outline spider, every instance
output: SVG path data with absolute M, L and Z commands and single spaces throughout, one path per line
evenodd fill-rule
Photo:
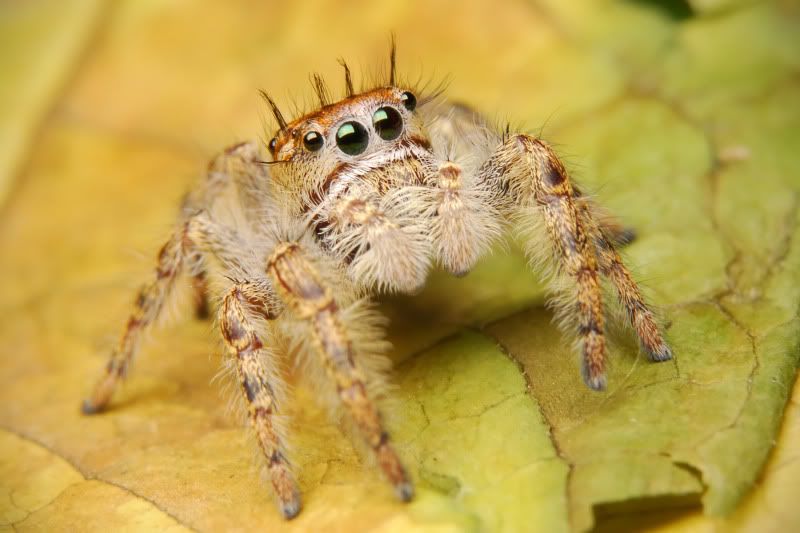
M 582 193 L 548 143 L 531 135 L 495 128 L 469 108 L 447 102 L 438 91 L 420 94 L 395 80 L 395 44 L 391 46 L 389 79 L 356 94 L 348 66 L 343 62 L 346 96 L 335 103 L 320 76 L 311 77 L 320 107 L 288 123 L 271 97 L 262 92 L 278 126 L 277 133 L 267 145 L 269 162 L 258 142 L 244 142 L 227 148 L 209 164 L 207 176 L 186 196 L 175 230 L 159 252 L 154 278 L 140 290 L 120 340 L 90 396 L 83 403 L 84 414 L 102 411 L 128 370 L 146 329 L 158 318 L 182 273 L 190 275 L 199 313 L 207 310 L 210 297 L 217 304 L 220 330 L 245 401 L 247 414 L 264 456 L 280 512 L 289 520 L 301 509 L 300 493 L 289 462 L 284 414 L 290 401 L 280 363 L 290 356 L 305 358 L 308 373 L 318 373 L 319 391 L 330 390 L 326 402 L 342 411 L 371 451 L 400 501 L 413 497 L 413 485 L 383 425 L 377 402 L 383 395 L 386 344 L 379 314 L 368 303 L 369 296 L 387 292 L 415 293 L 422 286 L 433 263 L 457 276 L 465 275 L 510 226 L 521 230 L 532 265 L 547 267 L 562 319 L 577 336 L 584 381 L 593 390 L 604 390 L 606 351 L 601 276 L 610 280 L 643 349 L 653 362 L 672 358 L 653 313 L 614 247 L 631 239 L 633 235 Z

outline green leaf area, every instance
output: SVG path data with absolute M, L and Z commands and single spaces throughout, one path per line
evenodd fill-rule
M 800 512 L 790 496 L 799 492 L 797 405 L 790 403 L 798 360 L 800 284 L 800 7 L 796 2 L 600 0 L 596 2 L 549 0 L 487 3 L 375 2 L 353 9 L 335 1 L 265 6 L 242 2 L 39 2 L 40 8 L 5 6 L 0 67 L 7 82 L 0 92 L 0 138 L 13 139 L 0 164 L 0 530 L 180 530 L 573 531 L 666 528 L 785 530 L 800 527 Z M 155 334 L 109 413 L 87 419 L 77 409 L 125 318 L 135 286 L 150 275 L 151 259 L 174 216 L 180 197 L 211 154 L 232 141 L 260 133 L 257 87 L 267 87 L 284 103 L 314 69 L 338 81 L 337 56 L 367 64 L 385 51 L 390 29 L 399 36 L 401 69 L 413 74 L 416 63 L 453 74 L 448 93 L 486 113 L 540 131 L 564 157 L 575 179 L 639 234 L 624 256 L 664 318 L 675 359 L 658 365 L 646 362 L 629 330 L 611 327 L 609 388 L 598 394 L 583 386 L 572 342 L 554 326 L 542 284 L 512 242 L 460 280 L 436 271 L 422 294 L 382 299 L 394 348 L 393 398 L 386 410 L 386 425 L 418 488 L 414 502 L 403 506 L 307 387 L 298 383 L 290 428 L 305 510 L 291 523 L 282 522 L 252 461 L 257 450 L 227 411 L 217 385 L 209 385 L 219 365 L 215 326 L 185 318 Z

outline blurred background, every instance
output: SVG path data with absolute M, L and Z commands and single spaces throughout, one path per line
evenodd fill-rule
M 706 427 L 728 428 L 739 404 L 752 408 L 750 391 L 764 392 L 762 425 L 741 435 L 758 435 L 758 453 L 717 465 L 712 448 L 694 463 L 680 454 L 682 433 L 670 434 L 647 452 L 693 466 L 634 482 L 613 495 L 593 486 L 589 469 L 569 494 L 569 480 L 541 486 L 533 504 L 522 484 L 475 503 L 467 490 L 451 490 L 447 476 L 424 478 L 440 500 L 422 498 L 410 511 L 391 502 L 374 475 L 362 477 L 357 456 L 336 432 L 310 436 L 304 483 L 312 504 L 295 530 L 480 530 L 695 529 L 783 530 L 800 520 L 791 502 L 800 489 L 795 461 L 800 426 L 795 402 L 784 412 L 796 366 L 797 253 L 795 246 L 800 168 L 800 5 L 796 0 L 635 0 L 369 1 L 8 0 L 0 2 L 0 337 L 2 341 L 0 448 L 7 459 L 0 471 L 0 529 L 66 530 L 120 527 L 214 530 L 283 527 L 248 467 L 250 445 L 241 445 L 210 381 L 219 359 L 208 360 L 211 325 L 181 324 L 137 368 L 118 416 L 88 421 L 77 416 L 78 401 L 104 360 L 105 339 L 122 323 L 135 286 L 149 275 L 153 254 L 169 228 L 182 194 L 218 150 L 241 139 L 268 138 L 266 112 L 256 90 L 266 89 L 287 113 L 314 106 L 309 74 L 319 72 L 338 95 L 344 91 L 340 57 L 350 63 L 356 85 L 386 70 L 391 33 L 397 37 L 399 73 L 408 80 L 447 81 L 447 94 L 494 119 L 542 136 L 556 145 L 576 178 L 641 235 L 628 253 L 656 303 L 669 311 L 692 378 L 713 389 L 717 372 L 730 372 L 737 386 L 719 388 L 719 419 L 702 419 Z M 514 347 L 514 315 L 530 309 L 527 321 L 549 329 L 541 287 L 528 275 L 523 257 L 494 257 L 463 282 L 435 274 L 432 286 L 417 299 L 395 298 L 385 302 L 398 363 L 467 327 Z M 572 360 L 555 333 L 534 338 L 548 349 L 524 346 L 511 354 L 531 381 L 517 384 L 542 404 L 543 433 L 570 455 L 571 430 L 587 420 L 570 418 L 569 405 L 590 413 L 598 402 L 562 392 L 581 387 L 574 361 L 552 380 L 538 364 Z M 632 391 L 671 380 L 663 366 L 630 385 L 637 348 L 628 342 L 612 377 Z M 779 363 L 758 389 L 756 346 L 769 345 Z M 676 392 L 663 406 L 686 399 L 684 422 L 709 398 Z M 397 431 L 413 456 L 417 451 L 412 422 Z M 340 467 L 320 467 L 327 445 L 338 450 Z M 413 390 L 413 360 L 399 370 L 404 391 Z M 306 422 L 324 419 L 305 396 Z M 738 460 L 752 465 L 734 482 L 724 476 L 738 469 Z M 167 357 L 185 350 L 204 365 Z M 712 354 L 695 370 L 692 355 Z M 775 439 L 782 453 L 768 455 Z M 656 505 L 637 505 L 666 494 Z M 486 474 L 486 488 L 500 482 Z M 168 464 L 150 464 L 161 455 Z
M 385 66 L 390 31 L 398 36 L 400 69 L 409 78 L 450 79 L 449 94 L 489 114 L 528 128 L 554 133 L 565 124 L 583 119 L 627 94 L 655 93 L 667 100 L 690 96 L 692 105 L 711 94 L 711 86 L 731 85 L 726 91 L 752 94 L 774 82 L 780 66 L 792 66 L 797 59 L 792 40 L 765 39 L 775 30 L 789 37 L 792 26 L 781 19 L 793 14 L 792 1 L 776 2 L 776 10 L 756 10 L 747 17 L 730 12 L 755 2 L 728 0 L 640 0 L 585 2 L 538 1 L 464 2 L 457 9 L 450 2 L 304 2 L 300 5 L 276 2 L 188 2 L 75 0 L 59 2 L 31 1 L 2 3 L 3 55 L 3 180 L 7 186 L 30 153 L 30 145 L 45 119 L 134 138 L 160 140 L 187 155 L 207 156 L 231 140 L 261 133 L 261 106 L 255 89 L 265 88 L 281 102 L 308 100 L 308 73 L 319 72 L 337 86 L 342 77 L 336 59 L 348 59 L 356 73 L 370 73 Z M 723 48 L 707 42 L 712 36 L 724 40 Z M 734 19 L 723 25 L 718 17 L 730 15 Z

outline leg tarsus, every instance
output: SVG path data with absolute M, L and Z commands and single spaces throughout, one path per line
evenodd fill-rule
M 281 502 L 280 506 L 280 510 L 283 516 L 286 520 L 290 520 L 296 517 L 299 513 L 302 507 L 301 499 L 298 493 L 297 497 L 293 498 L 286 502 Z
M 86 415 L 93 415 L 104 411 L 109 403 L 115 389 L 118 381 L 121 377 L 118 370 L 113 367 L 116 355 L 113 355 L 107 366 L 102 377 L 97 382 L 90 396 L 82 401 L 81 412 Z
M 635 241 L 638 235 L 635 229 L 630 227 L 624 227 L 621 232 L 620 232 L 614 237 L 614 241 L 621 246 L 626 246 L 630 244 Z
M 643 348 L 648 355 L 648 358 L 653 362 L 663 362 L 671 360 L 673 356 L 671 348 L 665 343 L 662 342 L 662 344 L 652 351 L 647 348 L 643 346 Z
M 81 412 L 85 415 L 92 415 L 100 413 L 104 410 L 102 405 L 97 405 L 93 400 L 86 398 L 88 399 L 84 399 L 81 405 Z
M 586 197 L 579 198 L 580 209 L 592 219 L 586 222 L 593 228 L 597 227 L 602 234 L 613 244 L 617 246 L 626 246 L 634 242 L 637 237 L 637 233 L 635 229 L 625 225 L 615 216 L 607 210 L 592 203 L 590 199 Z
M 592 390 L 600 392 L 605 391 L 607 386 L 607 379 L 605 373 L 593 375 L 590 373 L 585 361 L 581 368 L 582 377 L 585 384 Z

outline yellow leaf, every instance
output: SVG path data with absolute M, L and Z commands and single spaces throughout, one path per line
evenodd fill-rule
M 790 497 L 797 492 L 795 451 L 800 434 L 795 402 L 784 412 L 798 360 L 800 111 L 796 38 L 800 15 L 792 3 L 577 1 L 475 3 L 417 2 L 212 3 L 128 0 L 121 2 L 15 3 L 2 6 L 4 46 L 0 98 L 0 199 L 11 189 L 0 214 L 0 429 L 0 528 L 20 530 L 261 530 L 388 531 L 696 529 L 788 530 L 800 521 Z M 391 320 L 395 389 L 386 422 L 418 488 L 414 502 L 400 505 L 346 432 L 333 423 L 311 389 L 299 383 L 292 411 L 292 448 L 304 497 L 304 512 L 289 524 L 281 519 L 253 458 L 258 450 L 226 407 L 227 397 L 213 379 L 220 365 L 216 326 L 182 316 L 154 334 L 107 414 L 84 418 L 78 408 L 124 322 L 136 286 L 152 275 L 153 256 L 170 228 L 182 195 L 213 153 L 233 141 L 259 136 L 264 116 L 255 89 L 267 88 L 283 105 L 306 84 L 309 70 L 339 80 L 338 56 L 370 66 L 386 55 L 390 30 L 398 34 L 401 70 L 454 73 L 448 94 L 485 112 L 538 128 L 565 153 L 577 179 L 639 232 L 626 254 L 666 318 L 676 360 L 656 366 L 645 362 L 627 331 L 612 334 L 610 388 L 603 395 L 585 390 L 568 340 L 553 326 L 543 287 L 516 249 L 498 249 L 464 280 L 435 272 L 421 295 L 382 298 L 381 308 Z

